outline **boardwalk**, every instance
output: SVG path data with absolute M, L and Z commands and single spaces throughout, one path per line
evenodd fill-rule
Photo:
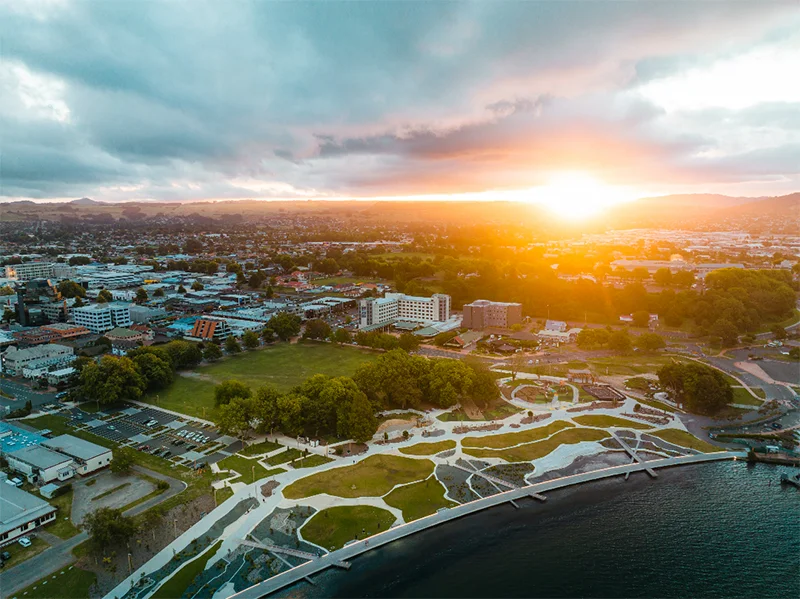
M 718 453 L 683 456 L 617 466 L 547 481 L 515 489 L 441 511 L 421 519 L 395 527 L 366 539 L 357 541 L 324 556 L 291 569 L 233 595 L 233 599 L 258 599 L 368 551 L 412 534 L 467 515 L 514 500 L 565 487 L 633 472 L 659 468 L 737 458 L 746 458 L 746 452 L 716 452 Z

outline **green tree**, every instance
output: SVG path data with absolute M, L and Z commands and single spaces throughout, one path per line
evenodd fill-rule
M 97 299 L 97 303 L 107 303 L 113 301 L 113 297 L 110 291 L 104 289 L 99 292 Z
M 5 305 L 4 309 L 2 319 L 4 323 L 10 323 L 16 319 L 16 313 L 12 309 Z
M 673 281 L 672 271 L 668 268 L 660 268 L 654 273 L 653 277 L 654 281 L 659 285 L 663 287 L 667 287 L 671 285 Z
M 311 319 L 306 322 L 304 336 L 305 338 L 321 340 L 327 339 L 331 334 L 331 328 L 323 319 Z
M 273 299 L 275 294 L 274 291 L 272 284 L 268 285 L 265 293 L 265 297 L 268 299 Z
M 138 304 L 142 304 L 148 301 L 149 297 L 146 290 L 141 287 L 136 290 L 134 302 Z
M 332 339 L 335 343 L 339 344 L 352 343 L 352 334 L 347 329 L 343 328 L 337 328 L 332 335 Z
M 274 330 L 268 326 L 262 330 L 261 335 L 262 340 L 266 343 L 271 343 L 275 341 L 276 337 Z
M 660 335 L 653 333 L 644 333 L 636 338 L 636 347 L 645 352 L 651 352 L 666 347 L 666 344 L 664 340 Z
M 668 364 L 659 369 L 658 376 L 660 384 L 671 393 L 676 402 L 691 412 L 708 415 L 712 415 L 733 401 L 733 389 L 721 372 L 706 365 L 692 362 L 693 363 L 676 363 Z
M 250 350 L 258 348 L 260 344 L 259 335 L 253 331 L 248 330 L 243 334 L 242 339 L 243 344 L 246 349 Z
M 254 400 L 254 416 L 258 421 L 257 430 L 262 433 L 267 432 L 272 433 L 276 428 L 280 427 L 280 414 L 278 408 L 278 399 L 282 396 L 275 388 L 268 385 L 257 388 Z
M 86 515 L 81 526 L 88 532 L 90 546 L 96 551 L 100 552 L 112 547 L 119 547 L 124 545 L 136 534 L 138 527 L 133 519 L 125 516 L 120 509 L 104 508 L 99 509 Z
M 173 368 L 178 370 L 183 369 L 189 369 L 198 365 L 202 360 L 202 351 L 197 343 L 181 340 L 175 340 L 163 346 L 163 349 L 167 351 L 170 356 Z
M 164 388 L 172 382 L 173 378 L 173 372 L 171 362 L 165 360 L 154 353 L 142 353 L 132 358 L 137 369 L 144 378 L 147 386 L 147 390 L 155 390 Z
M 222 358 L 223 354 L 221 348 L 215 343 L 207 343 L 203 352 L 203 357 L 206 361 L 213 362 L 218 360 Z
M 124 447 L 120 447 L 114 450 L 113 457 L 110 464 L 110 470 L 115 474 L 127 474 L 131 469 L 135 462 L 135 457 L 131 449 Z
M 86 291 L 83 286 L 71 280 L 63 280 L 58 285 L 58 290 L 61 295 L 66 298 L 80 297 L 81 298 L 85 297 Z
M 771 329 L 773 336 L 778 340 L 784 340 L 789 336 L 783 326 L 778 325 L 774 325 Z
M 234 354 L 241 353 L 242 349 L 238 341 L 235 336 L 231 335 L 225 339 L 225 349 L 228 354 Z
M 179 285 L 179 286 L 177 289 L 177 293 L 181 294 L 185 294 L 187 291 L 183 285 Z
M 474 379 L 474 371 L 460 360 L 442 359 L 433 360 L 427 376 L 427 391 L 426 396 L 429 401 L 438 407 L 445 408 L 451 407 L 468 395 L 471 390 Z
M 282 341 L 287 341 L 291 338 L 300 334 L 302 320 L 298 315 L 285 312 L 279 312 L 270 319 L 269 326 Z
M 610 333 L 608 345 L 611 350 L 621 353 L 627 353 L 631 351 L 632 347 L 631 339 L 626 330 L 617 330 Z
M 277 411 L 279 415 L 281 431 L 290 436 L 296 436 L 302 434 L 304 427 L 304 419 L 303 415 L 306 398 L 295 393 L 280 396 L 277 401 Z
M 730 321 L 726 319 L 719 319 L 709 329 L 709 334 L 720 338 L 723 345 L 726 346 L 734 346 L 738 341 L 738 331 L 735 325 Z
M 260 272 L 256 272 L 251 275 L 249 279 L 248 284 L 252 289 L 260 289 L 265 281 L 265 276 Z
M 191 286 L 192 291 L 200 291 L 204 289 L 204 288 L 203 284 L 198 281 L 194 281 Z
M 15 293 L 14 289 L 12 289 L 9 285 L 5 285 L 1 287 L 0 288 L 0 296 L 5 296 L 14 295 Z
M 637 327 L 643 328 L 649 326 L 649 313 L 644 310 L 643 310 L 632 313 L 632 324 Z
M 673 285 L 684 288 L 688 288 L 692 286 L 695 282 L 695 278 L 694 274 L 689 271 L 681 270 L 673 275 L 672 280 Z
M 158 288 L 153 292 L 153 297 L 157 297 L 160 298 L 165 296 L 165 292 L 164 292 L 163 288 Z
M 359 392 L 341 410 L 337 419 L 337 429 L 340 436 L 352 439 L 359 443 L 364 443 L 370 440 L 377 430 L 378 423 L 374 413 L 374 408 L 368 399 L 365 394 Z
M 467 363 L 473 372 L 473 380 L 470 395 L 474 402 L 481 408 L 486 408 L 498 400 L 500 396 L 500 392 L 496 382 L 495 376 L 484 363 L 477 361 Z
M 400 349 L 410 353 L 416 351 L 419 347 L 421 343 L 419 337 L 413 334 L 408 332 L 403 332 L 400 336 L 398 341 Z
M 236 398 L 249 399 L 252 395 L 252 391 L 246 384 L 234 379 L 224 381 L 216 386 L 214 393 L 216 406 L 228 404 L 232 399 Z
M 222 404 L 219 408 L 217 422 L 221 432 L 243 439 L 250 428 L 250 423 L 254 416 L 254 402 L 252 397 L 233 396 L 228 403 Z
M 127 400 L 138 400 L 142 395 L 146 387 L 145 378 L 140 374 L 132 360 L 126 357 L 104 356 L 99 363 L 93 362 L 86 365 L 81 372 L 80 379 L 81 390 L 87 399 L 98 402 L 98 404 L 112 404 Z

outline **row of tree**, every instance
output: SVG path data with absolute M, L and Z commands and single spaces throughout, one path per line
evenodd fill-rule
M 674 363 L 663 366 L 657 373 L 661 385 L 670 391 L 677 403 L 681 405 L 690 412 L 708 415 L 714 415 L 733 401 L 733 389 L 722 373 L 714 368 L 698 363 L 689 363 Z
M 629 353 L 634 346 L 643 351 L 650 352 L 666 347 L 666 343 L 662 337 L 655 333 L 644 333 L 632 338 L 626 329 L 613 330 L 608 326 L 607 328 L 583 328 L 577 337 L 577 344 L 579 348 L 587 350 L 608 349 L 621 353 Z

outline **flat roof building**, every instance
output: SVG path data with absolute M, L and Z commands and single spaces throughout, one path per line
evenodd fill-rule
M 382 298 L 368 298 L 360 301 L 360 327 L 366 327 L 401 320 L 423 323 L 447 321 L 450 317 L 451 305 L 451 299 L 449 295 L 441 294 L 434 294 L 430 297 L 411 296 L 400 293 L 388 293 Z
M 46 501 L 1 480 L 2 492 L 0 492 L 0 546 L 9 544 L 37 527 L 55 521 L 57 509 Z M 0 478 L 6 478 L 4 474 Z
M 522 324 L 522 307 L 520 303 L 495 302 L 487 300 L 477 300 L 469 304 L 464 304 L 462 326 L 473 329 L 482 329 L 488 327 L 508 328 L 516 324 Z
M 79 474 L 84 475 L 93 472 L 110 464 L 113 455 L 112 450 L 68 434 L 64 434 L 51 439 L 47 439 L 41 443 L 42 446 L 72 458 L 76 464 L 76 470 Z
M 55 480 L 63 481 L 73 477 L 75 472 L 74 463 L 71 457 L 59 453 L 40 446 L 30 446 L 5 455 L 6 461 L 16 470 L 25 474 L 30 483 L 49 483 Z

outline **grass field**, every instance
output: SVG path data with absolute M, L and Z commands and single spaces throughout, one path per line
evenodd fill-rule
M 511 447 L 523 443 L 527 443 L 541 440 L 557 432 L 567 428 L 573 427 L 572 423 L 561 421 L 557 421 L 546 425 L 524 431 L 479 437 L 467 437 L 463 439 L 461 443 L 463 447 L 478 447 L 496 449 L 501 449 Z
M 214 405 L 214 389 L 216 384 L 228 379 L 236 379 L 254 388 L 270 383 L 283 393 L 298 385 L 314 374 L 324 374 L 334 376 L 350 376 L 362 363 L 375 360 L 379 354 L 352 347 L 310 342 L 297 344 L 281 343 L 256 351 L 246 352 L 197 369 L 176 377 L 175 381 L 166 389 L 145 397 L 143 401 L 192 416 L 214 420 L 216 416 Z
M 292 464 L 296 468 L 309 468 L 314 467 L 328 463 L 332 462 L 334 460 L 331 458 L 315 454 L 310 454 L 305 457 L 297 460 Z
M 371 506 L 338 506 L 325 509 L 316 514 L 302 527 L 301 532 L 303 538 L 331 551 L 343 547 L 348 541 L 358 538 L 364 538 L 388 529 L 395 522 L 395 518 L 389 511 Z
M 656 373 L 658 369 L 665 365 L 675 361 L 674 357 L 659 355 L 640 355 L 636 356 L 615 356 L 611 357 L 590 359 L 588 363 L 589 368 L 598 375 L 626 375 L 633 376 L 648 373 Z M 678 358 L 677 361 L 683 361 Z
M 179 569 L 176 573 L 157 589 L 155 593 L 151 595 L 151 599 L 173 599 L 182 596 L 194 579 L 204 570 L 209 558 L 218 550 L 223 541 L 218 541 L 214 545 Z
M 9 568 L 17 565 L 49 548 L 51 546 L 39 537 L 30 537 L 31 543 L 30 547 L 22 547 L 17 541 L 3 547 L 2 551 L 7 551 L 11 555 L 10 559 L 5 562 L 4 568 Z
M 70 518 L 73 496 L 73 490 L 48 501 L 50 504 L 58 508 L 55 522 L 46 526 L 44 530 L 63 539 L 67 539 L 79 533 L 78 529 L 72 522 Z
M 744 387 L 733 387 L 733 404 L 760 406 L 763 402 L 762 400 L 753 396 Z M 757 389 L 763 393 L 763 389 Z M 755 388 L 753 392 L 756 392 Z
M 651 425 L 613 416 L 612 415 L 586 415 L 574 417 L 573 420 L 580 425 L 590 427 L 607 428 L 612 427 L 638 429 L 645 430 L 653 428 Z
M 430 460 L 378 454 L 371 456 L 354 465 L 321 472 L 295 482 L 284 489 L 284 497 L 291 499 L 298 499 L 324 493 L 341 497 L 351 498 L 369 496 L 383 496 L 397 485 L 425 479 L 433 472 L 434 465 Z
M 574 428 L 563 430 L 544 440 L 501 450 L 464 448 L 464 452 L 475 457 L 494 457 L 502 459 L 508 462 L 528 462 L 545 456 L 563 444 L 574 444 L 586 441 L 599 441 L 609 437 L 608 433 L 602 430 L 585 428 Z
M 763 388 L 757 387 L 751 387 L 751 390 L 759 397 L 763 399 L 766 399 L 766 393 Z
M 395 488 L 384 499 L 388 505 L 401 510 L 405 521 L 409 522 L 434 513 L 441 508 L 451 507 L 457 505 L 453 502 L 448 500 L 444 497 L 445 489 L 441 483 L 433 476 L 423 481 Z
M 84 599 L 90 596 L 89 590 L 96 581 L 96 574 L 70 566 L 54 574 L 41 579 L 26 589 L 14 594 L 15 597 L 24 597 L 28 599 L 51 599 L 55 597 L 62 599 Z
M 302 453 L 296 448 L 288 448 L 287 450 L 277 454 L 267 459 L 266 461 L 269 465 L 274 466 L 281 464 L 283 464 L 302 457 Z
M 402 454 L 419 456 L 428 455 L 433 455 L 443 451 L 455 448 L 456 444 L 455 440 L 444 440 L 444 441 L 428 443 L 421 443 L 411 446 L 398 449 Z
M 249 445 L 245 448 L 239 451 L 238 453 L 245 456 L 253 456 L 260 455 L 274 451 L 280 448 L 281 444 L 268 441 L 265 441 L 260 443 Z
M 254 481 L 266 477 L 268 471 L 255 459 L 249 459 L 236 455 L 232 455 L 218 462 L 219 468 L 232 470 L 237 472 L 241 475 L 241 479 L 236 482 L 244 482 L 251 485 Z
M 656 431 L 651 434 L 673 444 L 706 453 L 711 453 L 721 451 L 725 450 L 715 446 L 707 442 L 697 438 L 685 431 L 677 429 L 664 429 L 666 430 Z

